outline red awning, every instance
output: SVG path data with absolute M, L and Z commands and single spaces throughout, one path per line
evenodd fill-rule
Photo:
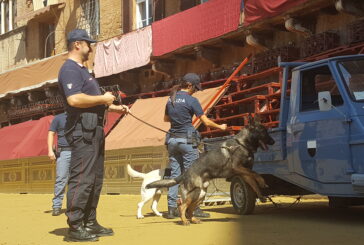
M 115 123 L 117 123 L 118 119 L 122 116 L 118 113 L 112 112 L 108 112 L 108 114 L 106 124 L 104 128 L 105 135 L 107 135 L 112 128 L 114 127 Z
M 268 0 L 270 1 L 262 0 L 245 0 L 244 11 L 244 25 L 249 25 L 256 21 L 266 18 L 275 16 L 297 5 L 301 4 L 308 0 Z
M 175 50 L 183 46 L 194 44 L 213 38 L 220 36 L 224 34 L 238 29 L 239 21 L 241 0 L 211 0 L 207 2 L 187 10 L 153 23 L 152 24 L 153 56 L 159 56 Z
M 50 124 L 54 116 L 47 116 L 38 120 L 30 121 L 3 128 L 0 129 L 0 138 L 2 139 L 0 142 L 0 160 L 6 160 L 29 157 L 47 155 L 47 136 Z
M 50 124 L 54 117 L 52 116 L 47 116 L 37 120 L 29 121 L 6 127 L 0 129 L 0 138 L 2 139 L 0 142 L 0 160 L 7 160 L 40 156 L 45 156 L 48 154 L 47 141 L 47 137 Z M 120 117 L 120 114 L 116 113 L 108 113 L 108 119 L 104 130 L 106 134 L 109 131 Z

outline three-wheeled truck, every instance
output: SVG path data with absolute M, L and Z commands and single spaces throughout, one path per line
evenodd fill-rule
M 364 55 L 354 55 L 330 58 L 314 62 L 278 62 L 283 69 L 283 78 L 281 89 L 279 120 L 279 127 L 269 130 L 276 143 L 267 151 L 258 151 L 255 155 L 255 161 L 253 169 L 264 177 L 269 187 L 262 191 L 267 195 L 301 195 L 317 193 L 328 197 L 330 207 L 344 207 L 364 204 Z M 249 214 L 253 212 L 256 201 L 256 195 L 240 176 L 235 176 L 231 181 L 230 192 L 233 205 L 238 214 Z M 226 136 L 209 139 L 206 141 L 218 143 L 232 136 Z

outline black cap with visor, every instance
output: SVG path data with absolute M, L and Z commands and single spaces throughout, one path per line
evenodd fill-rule
M 97 41 L 90 38 L 86 30 L 80 29 L 75 29 L 68 33 L 67 39 L 68 43 L 69 43 L 77 41 L 85 41 L 91 43 L 96 43 Z
M 186 73 L 188 74 L 184 75 L 182 79 L 183 81 L 191 83 L 195 88 L 196 90 L 200 90 L 201 91 L 202 89 L 200 81 L 200 77 L 197 74 L 193 73 Z

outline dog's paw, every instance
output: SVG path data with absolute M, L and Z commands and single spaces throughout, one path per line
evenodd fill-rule
M 262 196 L 260 197 L 259 198 L 260 202 L 265 203 L 267 202 L 267 198 L 263 196 Z
M 160 213 L 155 213 L 155 215 L 161 217 L 163 215 Z
M 194 217 L 192 217 L 191 222 L 193 224 L 200 224 L 201 222 L 201 220 Z
M 142 215 L 139 216 L 138 214 L 137 219 L 144 219 L 144 216 Z
M 190 222 L 188 221 L 182 221 L 182 224 L 185 226 L 189 226 L 190 224 Z

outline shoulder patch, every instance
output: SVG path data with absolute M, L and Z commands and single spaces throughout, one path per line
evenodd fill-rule
M 72 83 L 68 83 L 67 85 L 68 89 L 72 89 L 73 84 Z

